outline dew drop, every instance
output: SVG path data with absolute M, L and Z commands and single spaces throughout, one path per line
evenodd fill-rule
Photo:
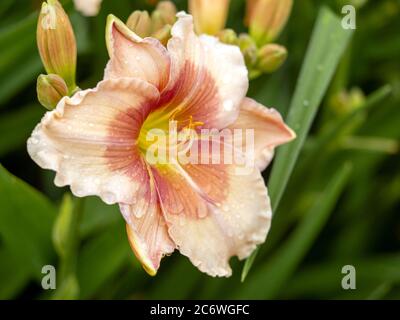
M 38 142 L 38 139 L 34 138 L 31 138 L 30 141 L 30 143 L 34 145 L 38 144 L 39 140 Z
M 303 103 L 304 106 L 309 106 L 309 101 L 308 100 L 304 100 Z
M 223 107 L 225 111 L 232 111 L 233 109 L 233 102 L 230 100 L 226 100 L 225 102 L 224 100 Z

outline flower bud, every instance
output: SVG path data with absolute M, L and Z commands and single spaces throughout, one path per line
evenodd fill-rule
M 162 1 L 156 6 L 156 11 L 159 12 L 164 24 L 168 24 L 172 26 L 176 21 L 176 17 L 177 11 L 176 7 L 173 2 L 169 1 Z
M 69 19 L 67 15 L 60 4 L 57 0 L 49 0 L 42 4 L 42 8 L 39 16 L 37 28 L 37 43 L 40 55 L 45 68 L 48 74 L 56 74 L 64 79 L 70 91 L 73 91 L 76 87 L 75 82 L 77 51 L 75 36 Z
M 249 30 L 250 34 L 259 46 L 271 42 L 276 39 L 285 25 L 290 14 L 293 2 L 293 0 L 262 0 L 254 1 L 250 5 L 249 3 L 248 10 Z
M 163 18 L 162 13 L 156 10 L 154 12 L 153 10 L 151 17 L 152 29 L 152 33 L 154 33 L 163 28 L 166 24 Z
M 267 44 L 260 49 L 258 53 L 258 57 L 259 61 L 257 66 L 259 70 L 265 73 L 271 73 L 279 69 L 286 59 L 287 57 L 287 51 L 285 47 L 275 44 Z
M 220 32 L 217 35 L 221 42 L 232 45 L 237 45 L 238 43 L 238 39 L 237 35 L 235 31 L 231 29 L 225 29 Z
M 54 109 L 58 103 L 63 97 L 68 95 L 68 89 L 66 84 L 64 80 L 59 76 L 54 74 L 48 75 L 40 75 L 37 80 L 37 94 L 39 102 L 46 108 L 50 110 Z
M 229 0 L 189 0 L 189 12 L 193 15 L 196 33 L 200 34 L 207 33 L 205 34 L 215 35 L 224 28 L 226 21 L 228 13 L 229 7 Z
M 343 115 L 353 111 L 363 105 L 365 101 L 365 96 L 363 92 L 360 88 L 355 87 L 348 91 L 344 89 L 341 90 L 332 95 L 329 100 L 329 105 L 334 112 L 338 115 Z
M 167 43 L 171 36 L 171 26 L 168 24 L 153 33 L 152 36 L 153 37 L 157 39 L 165 46 Z
M 247 28 L 249 26 L 250 18 L 252 15 L 254 11 L 254 9 L 256 5 L 259 0 L 247 0 L 246 3 L 246 11 L 244 20 L 244 24 Z
M 254 65 L 256 63 L 257 59 L 257 48 L 255 43 L 253 39 L 247 34 L 240 34 L 238 40 L 238 44 L 241 51 L 244 57 L 247 66 L 250 67 Z
M 127 21 L 127 27 L 141 37 L 147 37 L 151 35 L 152 25 L 151 19 L 147 11 L 141 11 L 137 10 L 132 13 L 129 17 Z

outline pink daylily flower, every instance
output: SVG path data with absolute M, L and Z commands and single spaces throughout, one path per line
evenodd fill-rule
M 194 34 L 192 16 L 180 12 L 166 49 L 154 38 L 140 38 L 115 17 L 110 15 L 107 26 L 107 44 L 110 57 L 103 80 L 93 89 L 78 92 L 70 98 L 65 96 L 53 111 L 46 113 L 28 141 L 28 153 L 39 166 L 56 171 L 55 184 L 59 186 L 69 185 L 73 194 L 79 197 L 96 195 L 109 204 L 118 203 L 126 223 L 129 241 L 134 252 L 147 272 L 152 275 L 156 274 L 162 258 L 177 249 L 202 271 L 212 276 L 231 276 L 229 260 L 233 255 L 243 259 L 249 256 L 256 246 L 265 241 L 270 226 L 271 208 L 266 186 L 260 172 L 272 159 L 274 147 L 292 140 L 296 135 L 284 123 L 279 113 L 245 97 L 248 87 L 247 70 L 241 53 L 237 47 L 223 44 L 214 37 Z M 184 125 L 193 121 L 201 128 L 212 128 L 220 130 L 227 128 L 255 129 L 255 165 L 247 175 L 236 175 L 236 164 L 191 164 L 173 163 L 165 165 L 150 165 L 144 154 L 147 145 L 143 138 L 144 133 L 153 128 L 165 128 L 173 115 L 173 120 Z

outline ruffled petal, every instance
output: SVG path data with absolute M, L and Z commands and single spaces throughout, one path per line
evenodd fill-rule
M 146 181 L 142 185 L 139 191 L 135 203 L 130 205 L 120 204 L 121 211 L 127 223 L 127 233 L 130 244 L 133 251 L 147 273 L 153 276 L 157 273 L 161 260 L 164 255 L 170 254 L 175 250 L 175 245 L 169 236 L 164 218 L 161 212 L 159 202 L 152 177 L 151 178 L 148 172 Z
M 258 244 L 264 242 L 270 227 L 271 209 L 266 187 L 259 171 L 255 168 L 251 169 L 245 174 L 236 170 L 237 166 L 211 165 L 190 165 L 180 169 L 176 167 L 163 173 L 160 169 L 155 176 L 162 210 L 168 226 L 169 235 L 181 253 L 189 258 L 194 265 L 204 272 L 212 276 L 230 276 L 232 271 L 229 265 L 229 259 L 233 256 L 237 256 L 241 259 L 248 257 Z
M 177 14 L 178 20 L 172 28 L 172 37 L 169 41 L 167 47 L 171 57 L 171 73 L 170 82 L 162 94 L 161 102 L 165 104 L 171 109 L 175 108 L 174 115 L 175 120 L 185 120 L 192 116 L 195 121 L 204 122 L 204 127 L 213 128 L 223 128 L 234 121 L 238 115 L 240 104 L 248 89 L 248 83 L 247 70 L 241 53 L 238 47 L 224 44 L 214 37 L 203 35 L 198 37 L 193 30 L 193 20 L 191 16 L 182 12 Z
M 279 112 L 274 109 L 269 109 L 250 98 L 245 98 L 242 102 L 239 115 L 235 122 L 228 127 L 235 133 L 235 129 L 239 129 L 238 133 L 242 132 L 243 138 L 245 130 L 254 130 L 254 148 L 252 156 L 255 162 L 256 167 L 261 171 L 265 169 L 273 158 L 274 152 L 274 148 L 279 145 L 286 143 L 294 139 L 297 135 L 284 122 Z M 242 151 L 245 152 L 246 147 L 242 145 Z M 246 143 L 246 139 L 242 139 L 242 143 Z
M 132 77 L 141 79 L 148 82 L 157 87 L 160 91 L 164 89 L 168 82 L 170 70 L 170 60 L 168 52 L 162 44 L 155 38 L 141 38 L 128 28 L 124 23 L 111 14 L 108 19 L 107 26 L 106 35 L 108 51 L 110 56 L 110 60 L 105 71 L 105 79 L 109 78 Z
M 73 193 L 77 196 L 99 195 L 106 203 L 124 202 L 128 204 L 135 201 L 135 193 L 146 176 L 146 170 L 145 163 L 138 151 L 136 141 L 141 125 L 154 106 L 158 103 L 159 95 L 158 90 L 148 83 L 138 79 L 122 78 L 118 80 L 107 80 L 100 82 L 96 88 L 79 92 L 71 98 L 66 97 L 62 99 L 55 110 L 47 113 L 32 133 L 27 145 L 30 156 L 40 167 L 56 171 L 55 184 L 59 186 L 70 185 Z

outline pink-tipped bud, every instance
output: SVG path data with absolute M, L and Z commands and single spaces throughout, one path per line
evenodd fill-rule
M 230 0 L 189 0 L 189 10 L 192 15 L 194 19 L 195 29 L 198 34 L 206 34 L 215 35 L 225 27 L 227 16 L 228 15 Z
M 64 79 L 70 91 L 73 91 L 76 87 L 75 82 L 77 51 L 75 36 L 69 19 L 61 5 L 57 0 L 49 0 L 42 4 L 42 8 L 39 17 L 37 27 L 37 43 L 40 55 L 45 68 L 48 74 L 56 74 Z
M 249 29 L 250 34 L 259 46 L 274 41 L 279 35 L 286 23 L 290 14 L 293 3 L 293 0 L 247 0 L 249 1 L 247 9 L 247 17 L 249 25 Z

